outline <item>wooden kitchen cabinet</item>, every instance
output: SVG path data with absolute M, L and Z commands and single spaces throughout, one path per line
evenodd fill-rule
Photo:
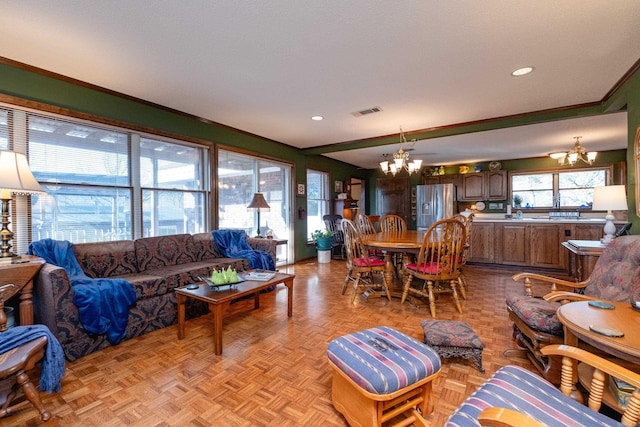
M 487 172 L 477 172 L 461 175 L 461 186 L 458 199 L 463 201 L 498 200 L 507 200 L 507 175 L 506 171 L 489 171 Z
M 501 264 L 526 266 L 529 262 L 529 229 L 528 224 L 517 222 L 507 223 L 496 224 L 496 244 L 497 248 L 496 263 Z
M 572 229 L 571 224 L 534 224 L 514 221 L 514 222 L 495 224 L 495 253 L 494 262 L 498 264 L 555 269 L 565 269 L 567 265 L 567 253 L 561 246 L 562 242 L 571 239 Z
M 567 255 L 566 250 L 562 247 L 561 243 L 572 238 L 569 236 L 565 236 L 565 230 L 571 230 L 571 224 L 532 224 L 529 231 L 530 249 L 530 256 L 529 265 L 535 267 L 562 269 L 567 268 Z
M 600 241 L 603 236 L 603 224 L 593 225 L 595 224 L 574 224 L 574 231 L 571 240 L 577 240 Z
M 470 241 L 471 243 L 468 261 L 486 263 L 494 263 L 494 223 L 476 223 L 478 222 L 472 224 Z

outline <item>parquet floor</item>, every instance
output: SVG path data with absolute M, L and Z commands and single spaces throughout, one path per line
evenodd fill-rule
M 68 362 L 61 393 L 53 395 L 42 394 L 45 404 L 55 417 L 53 426 L 346 426 L 346 421 L 331 405 L 331 374 L 325 355 L 328 343 L 335 337 L 378 325 L 389 325 L 421 340 L 420 319 L 431 318 L 427 306 L 417 307 L 394 298 L 391 302 L 379 298 L 357 299 L 355 305 L 350 304 L 350 288 L 346 295 L 340 294 L 346 270 L 344 261 L 334 260 L 327 265 L 309 261 L 280 269 L 295 274 L 293 318 L 286 318 L 286 288 L 280 284 L 274 292 L 261 295 L 261 309 L 235 314 L 224 320 L 223 356 L 213 355 L 211 315 L 188 321 L 185 340 L 177 341 L 177 326 L 168 327 L 87 356 L 73 363 Z M 468 321 L 486 344 L 482 361 L 487 373 L 481 374 L 467 362 L 444 362 L 441 376 L 433 383 L 436 400 L 435 412 L 427 418 L 435 426 L 441 426 L 452 411 L 480 384 L 500 367 L 510 363 L 534 369 L 526 359 L 504 359 L 502 351 L 514 345 L 504 301 L 508 291 L 521 291 L 521 286 L 510 279 L 519 270 L 493 269 L 468 265 L 465 269 L 469 287 L 467 300 L 463 302 L 463 315 L 457 312 L 449 295 L 440 296 L 437 304 L 438 318 Z M 29 408 L 0 421 L 2 425 L 38 425 L 37 412 Z M 239 302 L 251 308 L 252 300 Z

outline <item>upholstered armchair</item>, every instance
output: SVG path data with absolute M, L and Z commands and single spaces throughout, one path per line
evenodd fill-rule
M 550 363 L 549 358 L 540 352 L 544 346 L 563 343 L 563 327 L 555 313 L 560 305 L 571 301 L 588 300 L 629 301 L 633 292 L 640 289 L 640 236 L 624 236 L 616 239 L 610 243 L 599 258 L 589 279 L 585 281 L 577 283 L 532 273 L 523 273 L 515 275 L 512 279 L 524 282 L 524 292 L 507 296 L 506 303 L 510 318 L 514 323 L 513 334 L 519 349 L 505 351 L 506 356 L 526 356 L 546 379 L 558 385 L 560 378 L 560 367 Z M 550 286 L 550 292 L 540 298 L 534 296 L 534 285 L 537 290 L 540 285 Z M 559 291 L 558 286 L 573 288 L 575 292 Z

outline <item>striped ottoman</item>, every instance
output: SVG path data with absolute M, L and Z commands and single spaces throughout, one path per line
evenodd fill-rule
M 413 422 L 411 419 L 424 423 L 423 416 L 433 411 L 432 390 L 432 382 L 440 373 L 440 357 L 436 352 L 424 344 L 390 327 L 381 326 L 339 337 L 329 344 L 327 352 L 329 363 L 333 370 L 332 395 L 333 406 L 346 418 L 350 425 L 361 426 L 381 426 L 383 422 L 397 421 L 403 425 Z

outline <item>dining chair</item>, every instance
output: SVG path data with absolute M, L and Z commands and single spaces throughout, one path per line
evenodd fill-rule
M 325 224 L 325 228 L 333 232 L 332 239 L 332 245 L 331 252 L 333 257 L 337 256 L 341 259 L 344 259 L 345 252 L 344 243 L 344 236 L 341 228 L 341 224 L 342 216 L 337 214 L 328 214 L 323 216 L 323 220 Z
M 367 215 L 361 212 L 356 215 L 356 220 L 355 224 L 357 231 L 363 234 L 375 234 L 376 230 L 373 224 Z
M 453 218 L 448 218 L 436 222 L 431 225 L 425 234 L 416 263 L 409 263 L 405 265 L 404 283 L 401 303 L 404 303 L 409 294 L 422 298 L 428 299 L 432 317 L 436 319 L 435 294 L 446 293 L 452 294 L 458 312 L 462 313 L 462 308 L 458 296 L 458 290 L 464 298 L 466 293 L 459 283 L 461 257 L 466 238 L 466 230 L 463 223 Z M 413 286 L 415 278 L 423 281 L 419 286 Z
M 353 222 L 347 219 L 343 219 L 341 225 L 344 236 L 347 259 L 347 268 L 348 270 L 342 290 L 342 294 L 344 294 L 348 285 L 349 281 L 353 281 L 353 293 L 351 302 L 354 303 L 359 288 L 364 288 L 365 292 L 371 290 L 383 290 L 389 301 L 391 300 L 390 289 L 384 274 L 386 262 L 379 258 L 369 256 L 369 252 L 362 242 L 362 235 L 357 229 Z M 375 276 L 379 276 L 383 279 L 381 284 L 375 282 Z
M 381 231 L 403 231 L 407 230 L 407 225 L 405 220 L 401 216 L 393 214 L 389 214 L 384 216 L 380 219 L 380 225 Z
M 384 216 L 380 220 L 380 227 L 382 232 L 386 232 L 403 231 L 407 230 L 407 225 L 405 220 L 401 216 L 393 214 L 389 214 Z M 408 254 L 403 252 L 394 252 L 392 257 L 394 266 L 396 271 L 396 275 L 402 278 L 403 264 L 403 260 L 407 259 Z
M 462 252 L 460 266 L 461 270 L 459 279 L 461 287 L 463 287 L 465 291 L 468 291 L 468 283 L 462 269 L 466 263 L 468 259 L 470 254 L 471 244 L 471 232 L 473 221 L 476 215 L 472 212 L 466 215 L 464 214 L 457 214 L 452 217 L 458 220 L 465 225 L 466 233 L 466 240 Z
M 45 356 L 45 351 L 48 341 L 47 336 L 39 336 L 20 345 L 16 345 L 0 354 L 0 389 L 8 391 L 0 412 L 0 418 L 10 415 L 23 403 L 24 399 L 19 399 L 19 390 L 39 412 L 41 420 L 45 422 L 52 417 L 43 405 L 37 389 L 32 382 L 28 374 Z M 0 334 L 7 333 L 7 320 L 4 310 L 4 293 L 10 290 L 13 284 L 0 285 Z M 17 340 L 21 341 L 19 337 L 12 337 L 11 341 Z

